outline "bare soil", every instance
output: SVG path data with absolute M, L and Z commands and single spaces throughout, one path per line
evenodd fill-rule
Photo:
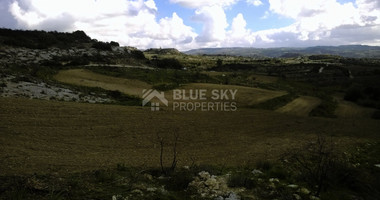
M 234 166 L 239 166 L 260 160 L 271 159 L 277 159 L 289 148 L 304 144 L 320 133 L 331 135 L 333 140 L 342 148 L 346 148 L 356 143 L 378 140 L 378 133 L 380 126 L 377 120 L 359 119 L 352 120 L 340 119 L 332 119 L 291 116 L 277 112 L 242 108 L 235 112 L 177 112 L 166 110 L 155 112 L 146 107 L 133 107 L 26 99 L 22 98 L 10 98 L 0 97 L 0 174 L 65 173 L 79 172 L 95 169 L 113 167 L 120 162 L 128 166 L 159 166 L 159 157 L 160 147 L 157 139 L 157 135 L 164 138 L 165 149 L 164 156 L 165 164 L 170 165 L 174 133 L 178 133 L 180 137 L 178 149 L 179 166 L 191 165 L 193 161 L 197 164 L 206 164 Z

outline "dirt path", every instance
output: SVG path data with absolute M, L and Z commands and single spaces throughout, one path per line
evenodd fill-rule
M 129 79 L 119 78 L 103 75 L 96 73 L 83 69 L 73 69 L 69 70 L 63 70 L 53 77 L 60 82 L 66 83 L 84 86 L 93 87 L 99 87 L 108 90 L 118 90 L 124 93 L 141 97 L 143 89 L 150 89 L 152 86 L 149 84 L 142 81 Z
M 317 98 L 315 97 L 306 96 L 302 96 L 296 99 L 284 106 L 276 110 L 277 112 L 293 114 L 299 116 L 308 116 L 308 115 L 315 107 L 319 105 L 321 101 Z

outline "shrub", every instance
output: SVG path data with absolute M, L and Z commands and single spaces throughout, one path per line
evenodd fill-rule
M 103 42 L 97 41 L 99 42 L 95 42 L 92 46 L 94 48 L 99 50 L 108 51 L 112 51 L 112 45 L 109 43 Z
M 132 56 L 137 59 L 145 59 L 145 56 L 143 52 L 138 50 L 132 50 L 131 53 Z
M 183 67 L 181 63 L 176 59 L 172 58 L 164 58 L 166 59 L 158 60 L 157 61 L 157 66 L 158 68 L 171 69 L 182 69 Z
M 231 187 L 244 187 L 248 189 L 251 189 L 257 186 L 257 182 L 255 178 L 253 176 L 252 172 L 247 170 L 248 171 L 244 171 L 233 173 L 228 180 L 228 186 Z
M 371 117 L 374 119 L 380 119 L 380 110 L 378 110 L 374 112 Z
M 298 177 L 301 181 L 305 181 L 312 188 L 316 188 L 316 192 L 315 195 L 319 196 L 321 192 L 325 191 L 330 187 L 337 184 L 339 182 L 348 182 L 347 176 L 353 175 L 348 163 L 344 161 L 343 156 L 334 149 L 334 145 L 332 141 L 328 141 L 324 136 L 318 135 L 317 139 L 308 143 L 300 148 L 294 149 L 288 152 L 284 160 L 287 160 L 287 165 Z
M 344 97 L 345 100 L 350 101 L 356 102 L 357 101 L 362 98 L 363 98 L 363 95 L 360 89 L 358 88 L 350 88 L 346 93 Z
M 180 84 L 172 83 L 162 83 L 160 84 L 154 85 L 153 88 L 154 89 L 161 91 L 166 91 L 174 89 L 178 87 L 179 85 Z
M 176 191 L 181 191 L 185 190 L 193 179 L 194 174 L 190 171 L 184 170 L 180 170 L 182 171 L 175 172 L 171 174 L 169 179 L 167 179 L 165 184 L 167 189 L 169 190 Z

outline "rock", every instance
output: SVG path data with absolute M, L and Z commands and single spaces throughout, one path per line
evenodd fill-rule
M 302 199 L 300 195 L 296 194 L 293 194 L 293 197 L 297 200 L 301 200 Z
M 310 200 L 320 200 L 320 198 L 315 196 L 310 196 Z
M 280 182 L 278 178 L 271 178 L 270 177 L 269 182 L 275 183 L 279 183 Z
M 142 183 L 138 184 L 134 184 L 133 183 L 132 188 L 135 189 L 142 191 L 147 190 L 147 186 Z
M 190 167 L 188 166 L 183 166 L 183 169 L 188 170 L 190 170 Z
M 307 195 L 311 193 L 310 192 L 307 188 L 302 188 L 298 191 L 302 194 L 303 194 Z
M 219 184 L 216 179 L 215 176 L 213 176 L 211 177 L 204 182 L 205 185 L 212 189 L 216 189 L 215 190 L 219 189 Z
M 219 196 L 224 196 L 228 194 L 229 193 L 227 185 L 225 178 L 221 177 L 219 177 L 212 175 L 212 176 L 207 172 L 203 171 L 199 173 L 198 172 L 198 176 L 194 178 L 194 179 L 188 186 L 188 191 L 190 191 L 196 193 L 200 196 L 204 198 L 216 198 Z
M 143 175 L 146 180 L 152 181 L 153 180 L 153 176 L 149 174 L 145 174 Z
M 128 197 L 124 197 L 121 195 L 113 195 L 112 198 L 112 200 L 128 200 Z
M 210 178 L 211 177 L 209 173 L 204 171 L 200 172 L 198 174 L 201 179 L 206 180 Z
M 239 196 L 233 192 L 228 195 L 230 196 L 224 199 L 226 200 L 240 200 L 241 199 L 240 196 Z
M 130 192 L 135 195 L 139 195 L 142 196 L 143 194 L 143 192 L 141 190 L 137 189 L 134 190 Z
M 145 190 L 148 192 L 153 192 L 157 191 L 157 188 L 153 187 L 150 187 Z
M 272 182 L 270 182 L 268 186 L 270 188 L 276 188 L 276 185 Z
M 373 166 L 380 168 L 380 164 L 376 164 Z
M 255 169 L 252 171 L 253 176 L 254 175 L 259 175 L 263 174 L 263 172 L 259 170 Z
M 291 184 L 286 187 L 296 189 L 300 186 L 294 184 Z

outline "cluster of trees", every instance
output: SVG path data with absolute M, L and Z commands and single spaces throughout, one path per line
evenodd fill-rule
M 2 38 L 0 42 L 5 45 L 20 47 L 24 47 L 34 49 L 43 49 L 55 46 L 61 48 L 73 46 L 84 43 L 88 43 L 93 40 L 88 36 L 87 36 L 85 32 L 79 30 L 72 33 L 65 33 L 54 31 L 50 32 L 34 30 L 15 30 L 0 28 L 0 37 Z
M 351 101 L 363 106 L 375 108 L 380 109 L 380 88 L 376 86 L 367 86 L 367 87 L 356 85 L 358 86 L 353 86 L 347 90 L 347 91 L 344 97 L 345 100 Z
M 183 69 L 183 65 L 176 59 L 172 58 L 166 58 L 162 59 L 157 59 L 156 61 L 156 65 L 158 68 L 171 69 Z
M 120 46 L 119 43 L 113 41 L 109 42 L 104 42 L 95 40 L 92 46 L 94 48 L 99 50 L 108 51 L 112 51 L 112 47 L 118 47 Z

